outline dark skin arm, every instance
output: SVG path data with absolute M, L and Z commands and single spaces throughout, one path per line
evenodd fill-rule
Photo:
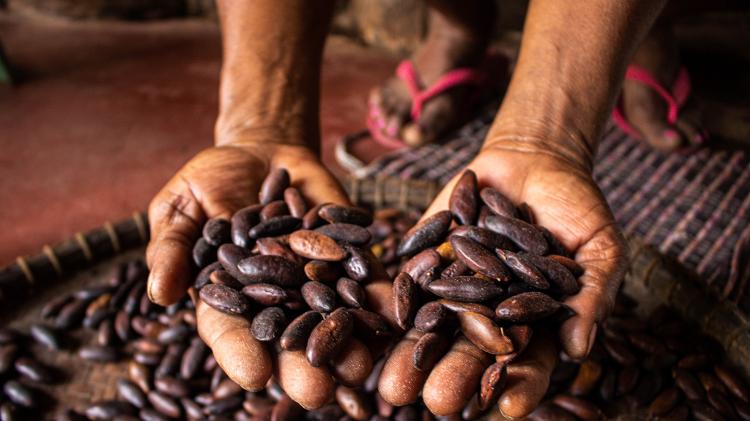
M 470 165 L 483 185 L 495 185 L 516 202 L 528 202 L 535 210 L 538 221 L 559 236 L 586 268 L 583 291 L 567 303 L 580 314 L 563 325 L 561 336 L 566 352 L 577 358 L 587 354 L 594 327 L 608 312 L 624 270 L 623 243 L 613 224 L 611 214 L 591 178 L 591 162 L 598 135 L 616 95 L 626 61 L 664 3 L 643 0 L 570 2 L 533 0 L 529 10 L 520 59 L 506 98 L 480 155 Z M 293 182 L 311 202 L 347 202 L 344 192 L 316 158 L 319 135 L 319 79 L 322 48 L 333 8 L 333 1 L 316 2 L 315 8 L 302 0 L 244 1 L 219 1 L 224 39 L 220 114 L 216 124 L 215 144 L 186 164 L 152 201 L 149 212 L 153 235 L 146 255 L 152 271 L 148 291 L 152 300 L 167 305 L 182 296 L 192 281 L 190 250 L 206 217 L 229 217 L 235 210 L 257 201 L 258 187 L 270 168 L 283 167 L 289 169 Z M 198 302 L 198 329 L 228 374 L 246 389 L 259 389 L 271 375 L 274 356 L 251 337 L 244 321 L 215 312 Z M 544 394 L 556 352 L 548 337 L 536 338 L 526 356 L 509 370 L 510 382 L 499 406 L 506 415 L 521 416 L 529 412 Z M 309 384 L 301 383 L 297 392 L 286 389 L 292 397 L 309 407 L 319 406 L 329 398 L 332 388 L 324 373 L 311 373 Z M 450 390 L 450 379 L 439 377 L 439 364 L 423 393 L 435 411 L 444 413 L 454 408 L 437 408 L 441 391 Z M 304 361 L 292 355 L 276 366 L 279 371 L 306 369 Z M 371 299 L 390 302 L 389 287 L 371 287 Z M 452 183 L 437 198 L 428 213 L 445 208 Z

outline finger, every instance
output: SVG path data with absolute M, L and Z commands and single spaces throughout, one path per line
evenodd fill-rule
M 146 256 L 150 271 L 147 289 L 149 298 L 156 303 L 167 306 L 175 302 L 183 296 L 192 279 L 191 252 L 195 240 L 200 234 L 200 227 L 205 217 L 203 210 L 195 198 L 189 193 L 184 194 L 175 192 L 189 192 L 189 189 L 179 186 L 174 190 L 169 186 L 175 183 L 171 182 L 152 201 L 149 208 L 149 221 L 151 228 L 151 239 L 148 246 Z
M 549 385 L 550 376 L 555 366 L 557 353 L 557 347 L 554 340 L 554 336 L 549 332 L 536 332 L 525 352 L 508 366 L 506 385 L 498 404 L 501 413 L 507 417 L 514 418 L 523 418 L 533 411 L 544 396 Z
M 328 202 L 351 205 L 348 196 L 334 176 L 322 165 L 311 151 L 305 150 L 292 149 L 285 153 L 276 153 L 271 163 L 271 168 L 285 168 L 289 171 L 292 185 L 297 187 L 310 204 L 314 205 Z
M 577 253 L 577 259 L 586 270 L 580 279 L 582 287 L 579 293 L 567 299 L 565 303 L 574 311 L 576 315 L 565 321 L 561 327 L 560 335 L 565 352 L 574 359 L 582 359 L 588 354 L 593 344 L 597 328 L 597 323 L 604 320 L 613 307 L 617 292 L 623 279 L 627 265 L 627 255 L 625 241 L 614 226 L 609 226 L 598 232 L 591 240 L 581 246 Z
M 250 326 L 250 321 L 245 318 L 227 315 L 212 308 L 198 299 L 196 303 L 196 313 L 198 334 L 211 349 L 217 362 L 232 380 L 246 390 L 253 391 L 262 389 L 272 374 L 273 363 L 265 346 L 251 335 Z
M 411 330 L 406 335 L 392 351 L 384 366 L 379 379 L 378 390 L 381 397 L 387 402 L 395 406 L 403 406 L 416 401 L 427 377 L 428 373 L 419 370 L 413 366 L 413 354 L 414 346 L 422 334 L 415 330 Z
M 334 381 L 328 370 L 311 366 L 305 355 L 304 351 L 281 351 L 278 355 L 275 373 L 283 390 L 295 401 L 307 409 L 316 409 L 330 401 L 334 392 Z
M 436 415 L 446 415 L 460 412 L 466 405 L 477 390 L 483 372 L 492 362 L 492 356 L 482 351 L 464 337 L 460 335 L 448 352 L 435 366 L 428 377 L 423 390 L 423 399 L 428 409 Z
M 356 387 L 363 384 L 371 372 L 373 365 L 373 359 L 371 353 L 363 343 L 353 338 L 352 338 L 344 346 L 342 351 L 333 359 L 331 363 L 332 373 L 337 380 L 345 386 Z

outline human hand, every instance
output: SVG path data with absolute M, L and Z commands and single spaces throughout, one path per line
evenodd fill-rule
M 314 153 L 303 146 L 246 140 L 206 149 L 197 155 L 181 169 L 154 198 L 149 209 L 152 238 L 147 250 L 147 258 L 151 271 L 148 286 L 149 297 L 158 304 L 169 305 L 182 297 L 192 283 L 195 275 L 191 258 L 192 247 L 201 233 L 201 227 L 207 218 L 229 218 L 236 210 L 257 202 L 260 185 L 270 170 L 285 168 L 290 173 L 291 184 L 299 190 L 311 206 L 327 202 L 348 204 L 347 197 L 336 180 L 321 164 Z M 329 400 L 334 391 L 334 380 L 327 369 L 311 367 L 302 351 L 277 353 L 252 337 L 250 329 L 251 320 L 222 313 L 203 303 L 196 294 L 191 294 L 196 304 L 197 326 L 199 334 L 211 348 L 217 361 L 231 378 L 245 389 L 256 390 L 264 387 L 275 369 L 277 377 L 288 394 L 302 405 L 309 408 L 320 406 Z M 384 303 L 390 303 L 390 283 L 382 276 L 367 286 L 369 308 L 385 314 L 385 304 L 379 304 L 380 292 L 386 294 Z M 360 343 L 347 346 L 350 351 L 335 364 L 345 366 L 353 361 L 372 360 L 369 350 Z M 357 367 L 367 367 L 367 363 L 355 365 L 352 376 L 364 379 L 369 372 L 356 373 Z
M 549 229 L 567 248 L 575 253 L 575 259 L 586 271 L 579 279 L 582 289 L 564 302 L 577 314 L 562 324 L 560 334 L 563 350 L 574 359 L 587 356 L 596 334 L 597 323 L 601 322 L 612 306 L 625 269 L 625 246 L 603 197 L 593 181 L 586 166 L 564 154 L 525 139 L 521 141 L 490 142 L 467 167 L 476 173 L 480 187 L 493 186 L 517 204 L 525 202 L 533 210 L 537 223 Z M 389 402 L 402 405 L 416 398 L 421 390 L 426 405 L 437 414 L 459 413 L 476 391 L 483 371 L 494 360 L 467 341 L 457 341 L 452 348 L 428 374 L 404 369 L 404 365 L 388 362 L 381 377 L 380 393 Z M 499 401 L 500 410 L 508 417 L 523 417 L 532 411 L 545 394 L 557 355 L 556 341 L 546 335 L 534 334 L 527 350 L 508 366 L 508 381 Z M 448 208 L 448 200 L 458 178 L 454 178 L 440 193 L 426 213 L 425 217 Z M 396 362 L 401 354 L 410 355 L 415 340 L 408 337 L 395 348 L 390 359 Z

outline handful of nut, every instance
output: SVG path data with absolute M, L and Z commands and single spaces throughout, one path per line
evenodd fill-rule
M 402 329 L 414 328 L 422 334 L 413 347 L 412 364 L 419 371 L 429 371 L 446 352 L 457 334 L 462 335 L 481 350 L 494 356 L 496 361 L 484 371 L 478 397 L 480 410 L 486 409 L 498 399 L 505 381 L 506 365 L 522 353 L 529 342 L 535 327 L 542 324 L 552 325 L 571 315 L 571 310 L 560 302 L 566 297 L 576 294 L 580 288 L 577 278 L 584 272 L 560 242 L 545 228 L 534 224 L 532 213 L 527 205 L 516 206 L 498 190 L 488 187 L 479 190 L 476 175 L 468 169 L 460 178 L 452 192 L 449 202 L 450 209 L 432 215 L 406 233 L 396 252 L 401 256 L 413 256 L 403 266 L 393 282 L 393 293 L 396 319 Z M 450 228 L 455 219 L 458 227 Z

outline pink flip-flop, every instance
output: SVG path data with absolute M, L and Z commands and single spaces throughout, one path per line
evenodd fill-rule
M 625 76 L 625 80 L 634 80 L 643 83 L 653 89 L 667 104 L 667 121 L 670 125 L 674 125 L 678 119 L 679 113 L 689 97 L 691 90 L 691 82 L 687 70 L 683 67 L 679 70 L 676 78 L 672 85 L 671 90 L 668 90 L 659 83 L 653 74 L 639 66 L 630 64 L 627 69 Z M 642 136 L 640 132 L 630 124 L 625 115 L 622 103 L 622 98 L 620 98 L 612 113 L 612 118 L 622 131 L 634 138 L 638 140 L 642 140 Z M 707 138 L 707 133 L 704 132 L 700 134 L 700 139 L 696 139 L 699 143 Z
M 398 66 L 395 73 L 405 84 L 411 97 L 411 114 L 412 121 L 418 121 L 425 103 L 449 89 L 463 85 L 471 85 L 482 86 L 488 82 L 488 77 L 483 70 L 472 68 L 461 68 L 455 69 L 445 74 L 434 84 L 425 88 L 416 71 L 413 64 L 410 60 L 404 60 Z M 399 139 L 396 133 L 385 133 L 386 124 L 382 112 L 378 106 L 370 104 L 366 123 L 372 138 L 380 144 L 391 149 L 398 149 L 406 146 L 403 140 Z

